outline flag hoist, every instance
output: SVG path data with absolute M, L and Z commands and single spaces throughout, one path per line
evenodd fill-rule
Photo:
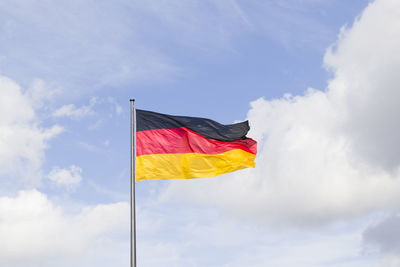
M 255 159 L 257 151 L 257 141 L 246 137 L 250 128 L 248 121 L 228 125 L 224 125 L 212 120 L 203 118 L 183 116 L 173 116 L 134 108 L 134 100 L 131 99 L 131 218 L 131 266 L 136 267 L 135 226 L 135 181 L 159 179 L 184 179 L 210 177 L 250 167 L 255 167 Z

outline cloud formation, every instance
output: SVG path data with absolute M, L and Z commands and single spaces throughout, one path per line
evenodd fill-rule
M 80 183 L 82 179 L 81 175 L 82 171 L 82 169 L 74 165 L 70 165 L 69 169 L 65 169 L 57 167 L 54 167 L 50 172 L 47 177 L 49 179 L 54 182 L 57 186 L 62 186 L 67 188 L 68 189 L 72 189 L 77 187 Z
M 36 84 L 31 88 L 24 92 L 19 85 L 12 80 L 4 76 L 0 76 L 0 180 L 2 184 L 8 183 L 29 186 L 34 186 L 40 184 L 41 174 L 41 165 L 44 159 L 44 154 L 48 141 L 58 135 L 63 129 L 59 126 L 45 127 L 41 126 L 41 122 L 37 115 L 37 107 L 41 106 L 43 99 L 38 92 L 40 87 Z
M 352 28 L 347 30 L 343 28 L 336 46 L 328 50 L 325 56 L 325 66 L 334 72 L 335 78 L 329 83 L 328 95 L 331 102 L 335 107 L 337 115 L 340 116 L 344 134 L 349 137 L 353 149 L 370 165 L 381 168 L 386 171 L 396 171 L 400 163 L 400 157 L 398 133 L 400 129 L 399 105 L 400 93 L 398 86 L 399 78 L 397 70 L 400 66 L 400 54 L 398 50 L 400 41 L 399 24 L 400 13 L 399 2 L 394 0 L 382 0 L 371 3 L 365 10 L 360 18 L 356 20 Z
M 273 100 L 259 99 L 251 103 L 251 108 L 248 114 L 252 129 L 250 135 L 260 142 L 256 168 L 231 174 L 215 179 L 192 181 L 188 183 L 172 182 L 163 196 L 168 199 L 184 198 L 188 200 L 215 205 L 235 216 L 254 220 L 263 224 L 288 225 L 313 225 L 361 216 L 377 210 L 390 210 L 395 209 L 400 200 L 400 142 L 398 138 L 399 124 L 400 76 L 396 73 L 400 66 L 400 55 L 397 50 L 400 45 L 400 2 L 393 0 L 378 0 L 368 6 L 350 28 L 343 28 L 336 44 L 327 51 L 324 63 L 335 75 L 324 92 L 309 88 L 303 96 L 286 95 L 282 98 Z
M 69 214 L 49 200 L 46 195 L 35 190 L 19 191 L 16 197 L 0 197 L 0 237 L 4 242 L 0 242 L 0 265 L 5 266 L 26 266 L 28 261 L 30 266 L 67 266 L 77 259 L 80 266 L 86 266 L 84 259 L 95 252 L 97 259 L 92 259 L 93 262 L 109 261 L 107 254 L 122 255 L 117 251 L 120 242 L 126 247 L 127 238 L 117 238 L 122 232 L 124 236 L 128 236 L 129 207 L 128 203 L 117 203 L 106 205 L 87 206 L 76 214 Z M 123 263 L 127 260 L 119 259 L 115 262 Z M 102 254 L 105 249 L 108 253 Z
M 91 205 L 75 204 L 73 208 L 57 204 L 44 193 L 37 191 L 37 188 L 43 188 L 42 180 L 44 176 L 42 166 L 45 160 L 45 153 L 50 140 L 62 132 L 63 128 L 57 124 L 52 126 L 44 126 L 42 112 L 46 112 L 45 102 L 50 99 L 56 90 L 49 89 L 42 80 L 35 80 L 28 89 L 23 89 L 15 82 L 9 78 L 0 75 L 0 214 L 0 239 L 4 241 L 0 245 L 0 265 L 8 267 L 15 266 L 26 266 L 27 262 L 32 266 L 69 266 L 73 265 L 86 266 L 94 266 L 91 264 L 115 264 L 126 265 L 128 260 L 123 250 L 127 245 L 129 234 L 129 204 L 125 202 L 121 202 L 105 205 Z M 76 188 L 82 180 L 82 168 L 72 165 L 66 169 L 54 167 L 46 177 L 58 186 L 65 187 L 69 190 Z M 25 190 L 21 188 L 30 188 Z
M 367 228 L 363 235 L 364 241 L 367 245 L 377 248 L 380 252 L 387 253 L 398 254 L 400 251 L 400 218 L 397 214 L 397 216 L 391 216 L 383 220 L 377 224 Z
M 70 117 L 75 119 L 79 119 L 84 117 L 87 116 L 94 115 L 95 113 L 93 109 L 97 102 L 97 99 L 94 97 L 92 97 L 89 104 L 78 108 L 73 104 L 70 104 L 64 105 L 58 109 L 54 111 L 52 115 L 57 118 L 58 117 Z

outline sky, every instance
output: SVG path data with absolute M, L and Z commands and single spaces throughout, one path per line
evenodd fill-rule
M 210 118 L 226 125 L 248 119 L 251 129 L 248 136 L 258 141 L 257 167 L 210 178 L 185 180 L 143 181 L 136 183 L 137 241 L 138 267 L 172 266 L 327 267 L 400 267 L 400 142 L 398 136 L 400 129 L 400 74 L 400 0 L 222 0 L 96 1 L 0 0 L 0 265 L 5 267 L 100 266 L 129 266 L 130 240 L 129 192 L 130 188 L 130 99 L 135 98 L 135 107 L 168 114 Z

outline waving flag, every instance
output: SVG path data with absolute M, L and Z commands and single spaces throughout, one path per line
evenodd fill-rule
M 136 110 L 136 121 L 137 125 L 136 136 L 136 180 L 163 179 L 182 179 L 206 177 L 211 177 L 241 169 L 255 166 L 254 162 L 257 150 L 257 141 L 246 137 L 249 127 L 248 121 L 229 125 L 224 125 L 209 119 L 181 116 L 174 116 L 143 110 Z

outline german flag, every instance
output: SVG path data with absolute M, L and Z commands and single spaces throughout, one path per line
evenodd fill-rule
M 246 137 L 249 127 L 248 121 L 227 125 L 223 125 L 210 119 L 182 116 L 174 116 L 143 110 L 136 110 L 136 121 L 137 125 L 136 134 L 136 180 L 167 179 L 184 179 L 206 177 L 211 177 L 241 169 L 255 166 L 254 160 L 257 152 L 257 141 Z

